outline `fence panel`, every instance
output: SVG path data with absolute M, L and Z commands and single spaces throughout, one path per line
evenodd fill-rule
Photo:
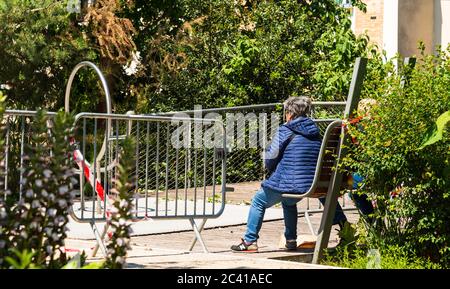
M 230 188 L 253 182 L 258 183 L 266 178 L 266 174 L 262 158 L 262 153 L 269 143 L 278 126 L 283 122 L 283 107 L 282 103 L 273 103 L 269 104 L 264 104 L 230 107 L 203 109 L 197 106 L 194 110 L 153 114 L 161 116 L 194 116 L 197 118 L 212 118 L 221 120 L 225 125 L 227 132 L 227 169 L 226 174 L 227 180 L 227 184 Z M 343 118 L 346 102 L 312 102 L 311 116 L 317 124 L 322 134 L 323 134 L 328 124 L 334 120 Z M 299 213 L 318 213 L 322 212 L 322 204 L 316 199 L 312 199 L 306 198 L 300 205 Z M 339 200 L 341 205 L 344 210 L 354 210 L 355 208 L 349 197 L 345 196 Z
M 214 218 L 220 216 L 225 206 L 225 130 L 221 122 L 214 120 L 205 120 L 188 118 L 83 113 L 76 116 L 78 152 L 78 165 L 85 177 L 80 179 L 80 198 L 73 208 L 74 215 L 79 221 L 102 220 L 107 219 L 110 202 L 116 197 L 111 190 L 117 177 L 122 143 L 125 137 L 130 136 L 135 139 L 135 159 L 136 163 L 132 172 L 134 197 L 134 219 L 157 218 Z M 99 190 L 95 193 L 91 190 L 98 187 L 97 183 L 101 184 L 106 197 Z

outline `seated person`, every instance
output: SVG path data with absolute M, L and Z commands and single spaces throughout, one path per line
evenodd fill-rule
M 306 97 L 290 97 L 283 103 L 284 107 L 286 122 L 279 127 L 264 155 L 265 165 L 271 175 L 262 182 L 260 189 L 253 198 L 249 212 L 246 232 L 240 243 L 231 247 L 232 251 L 245 252 L 258 252 L 257 240 L 263 221 L 265 210 L 280 202 L 283 208 L 285 227 L 286 248 L 292 250 L 297 249 L 297 203 L 300 199 L 292 199 L 282 198 L 281 193 L 302 194 L 308 191 L 313 181 L 317 160 L 321 145 L 321 138 L 318 127 L 311 118 L 307 117 L 311 109 L 311 100 Z
M 321 143 L 321 139 L 318 128 L 314 122 L 307 116 L 311 109 L 311 100 L 306 97 L 291 97 L 284 102 L 286 123 L 280 126 L 265 154 L 264 159 L 266 167 L 271 175 L 261 184 L 261 188 L 255 195 L 252 201 L 248 217 L 246 232 L 240 243 L 231 247 L 232 251 L 243 252 L 258 252 L 257 241 L 264 217 L 265 210 L 280 202 L 283 208 L 285 227 L 284 233 L 286 241 L 285 247 L 289 250 L 295 250 L 297 246 L 297 203 L 300 199 L 289 199 L 281 197 L 281 193 L 302 194 L 308 191 L 312 183 Z M 354 193 L 353 198 L 357 206 L 364 215 L 370 214 L 374 211 L 372 205 L 365 195 L 360 196 Z M 332 225 L 338 224 L 342 228 L 347 222 L 347 218 L 338 202 Z M 362 179 L 358 174 L 353 173 L 353 189 L 357 188 Z M 324 204 L 325 198 L 318 199 Z

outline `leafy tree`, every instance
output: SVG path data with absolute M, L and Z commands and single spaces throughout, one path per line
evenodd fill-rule
M 349 12 L 331 0 L 298 1 L 292 0 L 275 1 L 261 0 L 236 1 L 216 0 L 206 2 L 197 0 L 161 1 L 97 0 L 93 7 L 83 8 L 79 14 L 67 11 L 68 0 L 62 1 L 41 0 L 37 1 L 5 0 L 0 5 L 0 61 L 3 67 L 0 73 L 0 90 L 9 92 L 8 107 L 30 108 L 41 105 L 51 110 L 62 108 L 64 89 L 69 74 L 74 65 L 85 59 L 98 63 L 107 76 L 117 111 L 124 112 L 130 109 L 145 111 L 172 110 L 190 108 L 195 103 L 210 107 L 278 101 L 292 94 L 310 94 L 318 100 L 341 99 L 347 88 L 354 58 L 366 54 L 367 40 L 365 36 L 358 38 L 351 32 Z M 73 88 L 71 107 L 77 111 L 104 111 L 104 98 L 98 96 L 101 90 L 95 74 L 81 72 Z M 136 72 L 130 74 L 125 69 L 132 59 L 139 59 Z M 352 3 L 364 10 L 362 2 L 358 0 Z
M 123 70 L 122 66 L 128 62 L 135 47 L 131 37 L 133 30 L 131 22 L 118 16 L 121 8 L 116 0 L 102 0 L 96 1 L 96 6 L 83 10 L 81 15 L 67 11 L 68 0 L 63 1 L 43 0 L 32 1 L 14 0 L 6 0 L 0 2 L 0 62 L 2 66 L 0 73 L 0 90 L 8 92 L 8 107 L 32 109 L 38 106 L 53 110 L 63 107 L 65 86 L 72 68 L 81 61 L 86 60 L 97 62 L 108 78 L 110 85 L 114 85 L 115 99 L 120 99 L 123 83 L 119 81 Z M 80 111 L 102 110 L 104 106 L 101 102 L 104 98 L 98 97 L 100 89 L 97 78 L 94 74 L 81 73 L 78 80 L 74 84 L 72 94 L 74 98 L 70 106 L 75 110 Z
M 185 2 L 186 20 L 174 35 L 160 35 L 147 45 L 154 47 L 154 53 L 141 55 L 147 82 L 136 85 L 132 91 L 138 98 L 138 108 L 142 110 L 159 110 L 191 108 L 193 103 L 200 103 L 207 107 L 228 106 L 279 101 L 292 94 L 309 94 L 317 100 L 342 100 L 347 90 L 355 57 L 367 55 L 368 41 L 366 36 L 357 37 L 352 33 L 349 11 L 332 1 L 234 1 L 216 0 L 206 3 L 193 0 Z M 353 3 L 364 10 L 364 6 L 359 0 Z

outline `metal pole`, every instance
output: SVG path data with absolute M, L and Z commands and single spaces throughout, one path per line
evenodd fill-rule
M 79 70 L 83 67 L 87 67 L 91 68 L 95 71 L 99 78 L 102 84 L 106 99 L 106 110 L 107 114 L 112 114 L 112 105 L 110 93 L 107 82 L 103 74 L 99 68 L 93 63 L 88 61 L 83 61 L 76 65 L 72 71 L 69 77 L 65 92 L 65 111 L 68 112 L 70 111 L 70 97 L 71 89 L 73 82 L 74 78 Z M 108 129 L 110 126 L 110 121 L 108 118 L 107 123 L 107 130 L 105 133 L 105 138 L 102 146 L 97 156 L 93 156 L 99 161 L 102 159 L 105 153 L 107 142 L 107 137 L 109 133 Z M 95 166 L 98 164 L 94 161 L 93 164 Z
M 342 178 L 342 173 L 336 170 L 334 170 L 332 174 L 331 181 L 324 208 L 324 212 L 321 221 L 318 237 L 315 248 L 312 262 L 315 264 L 319 263 L 323 255 L 323 251 L 327 248 L 332 225 L 332 220 L 334 216 L 339 195 Z M 351 83 L 348 95 L 347 102 L 344 114 L 344 118 L 349 118 L 357 106 L 359 100 L 366 71 L 367 59 L 365 58 L 357 58 L 355 64 Z M 345 136 L 340 139 L 339 150 L 335 166 L 337 169 L 339 160 L 345 156 L 346 152 L 346 148 L 348 144 L 348 140 Z
M 20 162 L 20 174 L 19 193 L 19 199 L 23 198 L 22 197 L 23 185 L 23 167 L 24 149 L 24 138 L 25 122 L 24 120 L 25 116 L 22 116 L 21 121 L 22 119 L 21 126 L 21 143 Z

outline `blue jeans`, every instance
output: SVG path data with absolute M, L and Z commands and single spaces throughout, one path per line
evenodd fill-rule
M 366 216 L 373 213 L 374 209 L 371 202 L 367 199 L 367 195 L 363 194 L 354 194 L 350 193 L 350 195 L 358 209 L 360 210 L 362 214 Z M 353 183 L 353 188 L 354 190 L 358 189 L 361 184 L 363 183 L 364 179 L 362 176 L 356 173 L 352 173 Z
M 340 204 L 339 205 L 339 201 L 336 206 L 336 209 L 335 214 L 333 220 L 333 225 L 346 223 L 347 219 Z M 326 198 L 322 197 L 324 198 L 319 198 L 319 201 L 323 204 L 321 205 L 325 205 Z
M 297 220 L 298 216 L 297 209 L 297 205 L 298 199 L 290 199 L 282 198 L 280 192 L 267 188 L 262 188 L 254 195 L 251 205 L 247 223 L 247 230 L 243 240 L 249 243 L 254 242 L 259 238 L 258 234 L 262 226 L 265 210 L 280 202 L 282 203 L 285 227 L 285 233 L 284 233 L 286 240 L 293 240 L 297 239 Z
M 350 196 L 353 200 L 356 206 L 361 212 L 365 216 L 372 214 L 374 211 L 374 209 L 371 202 L 367 199 L 367 195 L 354 194 L 350 193 Z M 347 219 L 339 203 L 337 203 L 336 210 L 333 221 L 333 225 L 340 224 L 344 223 Z M 353 184 L 352 188 L 355 190 L 359 188 L 359 186 L 365 179 L 357 173 L 352 173 L 353 180 Z M 325 202 L 325 198 L 319 198 L 320 201 L 324 206 Z
M 285 227 L 285 233 L 284 233 L 286 240 L 293 240 L 297 239 L 297 221 L 298 217 L 297 204 L 300 200 L 296 199 L 290 199 L 282 198 L 280 192 L 267 188 L 262 188 L 258 191 L 257 191 L 252 201 L 247 223 L 247 230 L 244 237 L 244 240 L 249 243 L 254 242 L 259 238 L 259 234 L 263 221 L 265 210 L 280 202 L 282 203 Z M 347 219 L 339 203 L 337 203 L 335 214 L 333 220 L 333 225 L 341 224 L 347 221 Z M 325 206 L 325 198 L 320 198 L 319 201 Z M 358 208 L 358 201 L 354 198 Z

